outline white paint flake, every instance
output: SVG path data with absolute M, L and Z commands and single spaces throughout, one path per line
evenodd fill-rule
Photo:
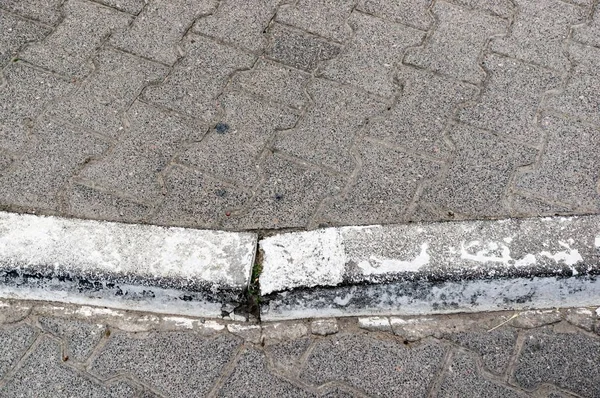
M 549 251 L 543 251 L 539 254 L 553 260 L 557 263 L 563 263 L 568 266 L 571 266 L 583 261 L 583 259 L 578 250 L 579 249 L 572 249 L 569 244 L 563 241 L 559 241 L 559 245 L 567 249 L 563 251 L 558 251 L 554 253 L 550 253 Z
M 430 256 L 427 251 L 429 246 L 428 243 L 423 243 L 419 253 L 416 257 L 410 260 L 383 258 L 376 256 L 370 256 L 368 260 L 361 261 L 358 266 L 362 271 L 364 275 L 377 275 L 402 272 L 417 272 L 423 267 L 429 264 Z

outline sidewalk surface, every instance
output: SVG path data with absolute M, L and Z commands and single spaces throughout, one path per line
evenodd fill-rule
M 240 2 L 229 0 L 0 0 L 0 59 L 2 82 L 0 105 L 0 209 L 85 218 L 234 230 L 301 229 L 327 225 L 347 225 L 565 214 L 598 214 L 600 207 L 600 11 L 594 0 L 452 0 L 334 0 L 247 0 Z
M 34 306 L 23 302 L 3 302 L 0 308 L 0 397 L 139 397 L 329 397 L 462 397 L 515 397 L 559 398 L 600 396 L 600 309 L 586 308 L 532 312 L 442 316 L 423 318 L 352 318 L 255 325 L 229 323 L 99 309 L 38 303 Z
M 335 226 L 600 214 L 600 2 L 596 0 L 0 0 L 0 211 L 218 230 L 254 231 L 241 280 L 250 277 L 257 236 Z M 0 302 L 0 397 L 394 397 L 600 397 L 600 311 L 596 307 L 528 312 L 462 314 L 416 318 L 348 318 L 280 323 L 234 323 L 56 304 Z M 567 274 L 547 274 L 562 284 L 584 280 L 596 290 L 600 240 L 591 227 L 584 231 L 585 262 L 569 237 L 544 241 L 532 252 L 513 250 L 534 265 L 537 256 L 558 264 Z M 457 226 L 458 234 L 474 236 L 468 248 L 489 247 L 470 256 L 477 271 L 500 259 L 511 270 L 518 261 L 504 255 L 512 238 L 503 236 L 503 246 L 479 241 L 477 233 Z M 429 261 L 425 244 L 399 251 L 401 238 L 381 243 L 381 253 L 390 253 L 389 268 L 415 269 Z M 71 278 L 63 263 L 23 260 L 23 264 L 68 274 L 59 281 L 70 283 L 84 296 L 109 285 L 105 281 Z M 0 283 L 30 293 L 24 282 L 45 278 L 37 271 L 28 272 L 6 255 Z M 51 238 L 66 231 L 40 236 L 14 233 L 24 244 L 13 249 L 27 259 L 32 242 L 59 248 Z M 155 297 L 132 276 L 129 280 L 143 301 Z M 111 271 L 123 271 L 97 253 L 89 255 Z M 416 263 L 404 261 L 420 247 L 427 259 Z M 562 297 L 588 294 L 577 286 L 561 290 Z M 330 252 L 314 252 L 319 261 L 341 260 Z M 181 251 L 171 242 L 173 251 L 192 258 L 196 251 Z M 285 255 L 311 256 L 280 246 Z M 248 283 L 239 283 L 236 292 L 247 292 Z M 340 267 L 339 279 L 354 276 Z M 218 268 L 207 254 L 209 270 Z M 260 252 L 254 271 L 260 271 Z M 175 297 L 187 303 L 192 296 Z

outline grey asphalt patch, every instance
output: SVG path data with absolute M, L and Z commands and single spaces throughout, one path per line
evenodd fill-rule
M 263 300 L 261 319 L 265 320 L 377 314 L 397 315 L 485 311 L 508 309 L 549 308 L 560 306 L 595 305 L 600 302 L 600 221 L 598 216 L 545 218 L 361 227 L 347 227 L 278 235 L 259 242 L 264 258 L 260 280 Z
M 159 227 L 12 214 L 0 212 L 0 297 L 9 298 L 58 301 L 156 312 L 215 317 L 222 316 L 222 308 L 232 308 L 242 300 L 250 278 L 257 238 L 255 234 Z

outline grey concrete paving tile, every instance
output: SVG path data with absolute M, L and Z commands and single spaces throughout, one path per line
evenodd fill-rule
M 199 19 L 195 24 L 193 28 L 195 32 L 218 38 L 233 45 L 240 46 L 254 52 L 262 51 L 267 44 L 265 31 L 269 24 L 270 20 L 274 17 L 276 9 L 281 0 L 247 0 L 241 3 L 234 0 L 221 0 L 217 9 L 213 14 Z
M 2 378 L 6 375 L 8 371 L 12 369 L 26 352 L 34 341 L 36 336 L 36 330 L 32 327 L 26 324 L 18 324 L 16 325 L 11 325 L 6 327 L 0 328 L 0 378 Z
M 544 106 L 549 107 L 591 122 L 600 125 L 600 114 L 597 109 L 600 109 L 600 72 L 598 65 L 600 62 L 600 48 L 582 46 L 572 42 L 568 48 L 570 56 L 574 64 L 569 78 L 563 91 L 553 95 L 549 95 Z
M 351 30 L 347 25 L 347 19 L 353 9 L 355 0 L 300 0 L 293 4 L 285 4 L 280 7 L 276 16 L 276 20 L 286 24 L 295 26 L 304 30 L 339 42 L 343 41 L 351 34 Z
M 242 340 L 227 334 L 222 334 L 215 337 L 206 338 L 193 333 L 177 332 L 151 332 L 146 335 L 113 333 L 103 349 L 90 366 L 90 372 L 102 378 L 107 378 L 125 374 L 129 374 L 152 388 L 161 394 L 174 398 L 206 395 L 231 359 Z
M 88 219 L 93 219 L 139 223 L 146 220 L 152 209 L 147 205 L 136 203 L 126 199 L 80 184 L 74 184 L 68 188 L 65 194 L 65 198 L 67 206 L 66 212 L 73 216 Z
M 269 46 L 266 53 L 270 58 L 285 64 L 301 69 L 311 71 L 317 67 L 319 62 L 333 58 L 339 54 L 341 47 L 315 36 L 301 31 L 295 30 L 280 24 L 274 24 L 270 31 L 271 36 Z
M 114 33 L 110 39 L 110 43 L 129 52 L 171 65 L 180 57 L 176 47 L 195 19 L 210 12 L 216 5 L 216 0 L 152 0 L 134 20 L 130 27 Z
M 541 383 L 549 383 L 586 397 L 594 397 L 600 395 L 600 369 L 597 362 L 600 357 L 600 340 L 588 336 L 580 333 L 558 333 L 549 328 L 545 328 L 530 331 L 525 335 L 524 344 L 517 361 L 512 380 L 524 388 L 529 390 L 537 388 Z
M 7 64 L 12 58 L 16 56 L 20 48 L 27 43 L 40 40 L 50 33 L 50 28 L 36 24 L 28 20 L 19 18 L 9 13 L 0 11 L 0 25 L 2 28 L 2 33 L 0 36 L 0 66 Z
M 569 212 L 570 208 L 565 206 L 548 203 L 548 199 L 524 196 L 522 192 L 513 195 L 510 199 L 513 210 L 513 215 L 518 216 L 552 216 L 563 213 Z
M 56 76 L 30 67 L 21 62 L 13 62 L 2 71 L 5 82 L 0 92 L 0 148 L 13 152 L 21 151 L 26 142 L 28 129 L 33 119 L 37 118 L 46 105 L 59 97 L 67 94 L 72 87 L 70 83 L 60 79 Z
M 265 347 L 265 351 L 272 360 L 275 366 L 278 367 L 290 369 L 299 366 L 302 355 L 306 352 L 313 340 L 310 338 L 300 338 L 292 340 L 285 341 L 274 344 L 270 344 Z
M 474 356 L 466 353 L 458 352 L 453 354 L 452 361 L 445 373 L 437 396 L 440 397 L 469 397 L 476 398 L 483 397 L 524 398 L 528 395 L 502 384 L 486 379 L 479 370 L 476 364 Z
M 43 337 L 39 342 L 34 351 L 30 354 L 14 376 L 9 379 L 0 389 L 0 395 L 7 398 L 11 397 L 52 398 L 63 396 L 74 397 L 104 398 L 108 397 L 129 398 L 135 394 L 135 389 L 124 383 L 119 383 L 107 386 L 98 383 L 62 363 L 63 360 L 60 343 L 48 337 Z
M 478 59 L 487 40 L 492 36 L 505 33 L 508 25 L 507 21 L 497 17 L 474 10 L 459 7 L 443 1 L 438 1 L 433 7 L 433 13 L 437 21 L 435 28 L 423 47 L 409 49 L 404 59 L 406 63 L 439 72 L 468 82 L 477 83 L 485 79 L 485 74 L 478 64 Z
M 124 129 L 113 149 L 105 156 L 96 162 L 91 163 L 79 173 L 79 178 L 104 188 L 111 192 L 122 193 L 131 198 L 142 203 L 155 203 L 162 199 L 162 189 L 158 181 L 158 175 L 168 164 L 185 142 L 200 140 L 204 134 L 204 130 L 198 122 L 175 113 L 163 111 L 151 105 L 136 101 L 126 113 L 126 117 L 130 126 Z
M 274 147 L 278 150 L 291 154 L 310 162 L 323 165 L 343 173 L 349 173 L 353 170 L 355 162 L 352 158 L 350 151 L 354 139 L 367 119 L 385 109 L 386 105 L 353 88 L 322 79 L 312 81 L 307 90 L 313 101 L 312 106 L 293 129 L 278 134 Z
M 138 14 L 143 8 L 146 3 L 147 5 L 147 0 L 94 0 L 111 7 L 113 7 L 121 11 L 126 12 L 132 14 Z
M 597 155 L 600 150 L 600 128 L 595 126 L 580 123 L 553 115 L 545 115 L 539 123 L 547 136 L 547 143 L 541 157 L 533 169 L 520 171 L 515 179 L 515 185 L 518 190 L 547 198 L 560 203 L 570 204 L 575 208 L 590 211 L 598 211 L 600 207 L 600 195 L 597 184 L 600 179 L 600 160 Z
M 90 66 L 87 62 L 108 35 L 116 29 L 124 27 L 129 23 L 131 16 L 111 8 L 105 7 L 96 3 L 80 0 L 68 0 L 64 5 L 65 18 L 61 23 L 45 40 L 31 44 L 21 52 L 20 58 L 56 72 L 80 78 L 88 73 Z
M 335 225 L 386 223 L 400 222 L 405 219 L 405 213 L 415 194 L 418 186 L 422 181 L 436 176 L 441 171 L 441 164 L 420 158 L 394 149 L 381 146 L 364 140 L 357 148 L 362 163 L 356 182 L 352 184 L 347 195 L 340 199 L 332 200 L 320 215 L 320 219 Z
M 592 20 L 588 22 L 585 26 L 577 27 L 573 29 L 572 37 L 574 41 L 580 42 L 589 45 L 600 47 L 600 4 L 597 4 L 594 9 Z
M 316 397 L 315 395 L 296 386 L 288 381 L 269 372 L 266 360 L 262 352 L 252 349 L 247 349 L 241 355 L 233 372 L 226 380 L 223 387 L 216 396 L 223 397 L 265 397 L 269 396 L 284 397 Z
M 403 25 L 380 19 L 367 14 L 359 13 L 353 13 L 348 20 L 349 25 L 353 28 L 354 34 L 345 46 L 339 56 L 325 64 L 319 74 L 336 81 L 357 86 L 365 90 L 384 97 L 389 97 L 394 94 L 395 88 L 393 81 L 395 68 L 401 62 L 406 48 L 420 44 L 425 36 L 425 32 Z
M 256 195 L 245 211 L 239 214 L 233 214 L 223 224 L 226 228 L 245 229 L 270 228 L 305 227 L 319 204 L 324 198 L 338 193 L 345 183 L 341 178 L 333 176 L 319 170 L 302 166 L 278 156 L 269 156 L 261 168 L 264 178 L 263 184 L 256 189 Z
M 66 349 L 63 354 L 68 357 L 68 360 L 72 360 L 78 362 L 84 362 L 91 354 L 93 350 L 100 341 L 105 331 L 105 326 L 100 324 L 92 324 L 84 322 L 59 318 L 41 317 L 37 319 L 43 329 L 61 338 L 66 343 Z
M 3 0 L 0 7 L 10 10 L 25 17 L 37 20 L 45 24 L 54 25 L 61 20 L 61 6 L 64 0 L 30 0 L 26 1 L 20 0 Z
M 369 393 L 376 392 L 379 397 L 426 397 L 430 386 L 441 367 L 441 363 L 447 348 L 443 343 L 433 342 L 428 342 L 415 347 L 408 347 L 396 341 L 379 340 L 372 337 L 361 335 L 345 335 L 339 334 L 327 339 L 319 340 L 313 350 L 300 376 L 303 380 L 317 385 L 332 381 L 340 381 Z
M 113 49 L 105 49 L 100 52 L 95 61 L 96 69 L 71 96 L 51 106 L 49 111 L 50 115 L 84 127 L 115 139 L 121 134 L 123 112 L 128 108 L 146 85 L 165 76 L 168 71 L 166 67 Z
M 220 181 L 210 177 L 197 170 L 175 165 L 170 168 L 164 176 L 165 185 L 167 192 L 163 203 L 156 215 L 151 217 L 150 222 L 165 225 L 187 226 L 198 228 L 217 228 L 229 212 L 246 204 L 250 198 L 249 194 L 232 185 Z
M 514 14 L 515 10 L 515 6 L 511 2 L 511 0 L 450 0 L 455 4 L 472 8 L 480 10 L 496 15 L 506 18 L 510 17 Z
M 475 86 L 440 76 L 424 70 L 403 66 L 397 75 L 397 79 L 402 86 L 402 91 L 389 111 L 378 117 L 371 119 L 366 129 L 366 135 L 370 137 L 403 147 L 412 152 L 442 158 L 448 158 L 451 149 L 444 139 L 444 130 L 450 118 L 459 104 L 474 97 L 478 90 Z
M 558 70 L 566 70 L 569 66 L 569 62 L 563 50 L 563 42 L 567 37 L 571 26 L 585 21 L 586 11 L 582 8 L 557 0 L 541 2 L 526 0 L 514 0 L 519 10 L 508 35 L 492 39 L 490 46 L 491 50 L 497 52 L 529 62 Z
M 458 112 L 458 119 L 466 123 L 490 130 L 503 137 L 531 145 L 540 145 L 543 138 L 542 131 L 537 128 L 537 112 L 545 91 L 556 88 L 560 83 L 561 77 L 558 73 L 539 67 L 495 54 L 488 54 L 483 61 L 483 66 L 488 74 L 488 79 L 480 97 L 476 104 L 468 106 Z
M 172 72 L 161 85 L 148 87 L 143 94 L 145 99 L 168 108 L 187 113 L 195 117 L 210 121 L 217 113 L 218 109 L 217 98 L 222 92 L 230 75 L 237 70 L 251 68 L 256 57 L 208 38 L 193 35 L 189 35 L 183 41 L 182 45 L 186 53 L 186 57 L 176 65 Z
M 427 30 L 433 22 L 433 19 L 428 12 L 431 2 L 430 0 L 399 0 L 395 1 L 379 0 L 359 0 L 356 6 L 357 10 L 399 23 L 418 28 L 418 29 Z
M 264 58 L 260 58 L 252 70 L 237 72 L 232 79 L 232 87 L 238 88 L 257 96 L 263 97 L 276 102 L 295 108 L 301 108 L 305 107 L 309 100 L 305 92 L 305 88 L 310 81 L 310 75 L 306 73 L 283 65 Z
M 428 188 L 423 195 L 425 202 L 438 205 L 452 212 L 462 214 L 470 218 L 485 216 L 501 216 L 508 215 L 505 196 L 512 176 L 518 167 L 533 163 L 537 154 L 535 150 L 513 143 L 503 141 L 496 136 L 483 130 L 459 124 L 451 128 L 450 137 L 456 147 L 454 159 L 450 162 L 446 177 L 440 182 Z
M 449 333 L 442 336 L 446 339 L 462 346 L 474 352 L 479 355 L 484 366 L 490 371 L 497 374 L 502 374 L 506 371 L 511 357 L 515 348 L 517 337 L 517 332 L 515 329 L 503 327 L 490 332 L 487 330 L 473 330 L 457 333 Z
M 15 159 L 15 155 L 9 153 L 5 151 L 0 151 L 0 173 L 11 165 Z
M 56 209 L 59 205 L 57 198 L 71 177 L 87 162 L 92 158 L 100 155 L 108 149 L 108 144 L 89 134 L 74 130 L 64 124 L 42 118 L 33 129 L 33 133 L 24 149 L 22 155 L 6 173 L 0 176 L 0 184 L 4 187 L 0 194 L 0 202 L 7 204 L 36 209 Z M 63 145 L 66 141 L 70 145 Z
M 242 93 L 228 93 L 220 101 L 225 113 L 221 120 L 208 134 L 202 141 L 192 144 L 179 154 L 178 161 L 195 166 L 219 178 L 252 188 L 260 182 L 259 156 L 261 152 L 277 131 L 292 128 L 299 116 L 284 108 L 268 105 Z

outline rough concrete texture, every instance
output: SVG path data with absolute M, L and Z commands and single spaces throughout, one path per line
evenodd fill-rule
M 588 214 L 600 212 L 599 111 L 600 5 L 590 0 L 393 0 L 248 0 L 241 3 L 231 0 L 1 0 L 0 13 L 0 209 L 129 222 L 230 230 L 311 229 L 321 226 L 392 224 L 422 221 Z
M 206 316 L 220 316 L 223 305 L 242 300 L 244 291 L 248 285 L 255 254 L 256 238 L 254 234 L 170 228 L 67 219 L 8 213 L 0 213 L 0 269 L 3 275 L 0 294 L 5 297 L 23 297 L 143 309 L 164 312 L 193 314 L 198 310 Z
M 346 227 L 275 235 L 259 242 L 262 255 L 261 294 L 267 298 L 262 303 L 263 319 L 275 319 L 362 314 L 409 314 L 551 307 L 582 304 L 593 304 L 600 300 L 600 285 L 596 277 L 600 271 L 598 257 L 600 250 L 600 218 L 596 216 L 564 217 L 402 225 L 398 226 Z
M 404 325 L 402 329 L 372 329 L 374 319 L 350 318 L 321 320 L 318 327 L 311 321 L 247 324 L 112 310 L 37 302 L 1 301 L 0 312 L 7 321 L 0 322 L 0 396 L 5 397 L 193 397 L 458 397 L 575 397 L 596 398 L 600 393 L 600 375 L 597 364 L 600 353 L 600 329 L 588 331 L 569 321 L 569 314 L 578 313 L 584 322 L 600 325 L 596 307 L 553 310 L 559 321 L 547 323 L 546 312 L 533 313 L 505 312 L 422 317 L 379 318 L 395 325 Z M 511 323 L 524 316 L 536 327 L 520 327 Z M 244 335 L 238 331 L 250 328 L 255 332 Z M 322 333 L 323 325 L 328 325 L 328 333 Z

